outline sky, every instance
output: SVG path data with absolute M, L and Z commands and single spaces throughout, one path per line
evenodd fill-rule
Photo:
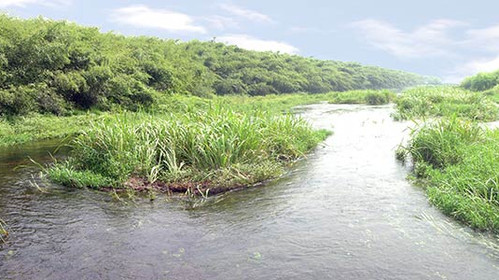
M 190 0 L 139 1 L 119 0 L 0 0 L 0 11 L 16 17 L 27 18 L 41 16 L 57 20 L 62 19 L 88 26 L 97 26 L 103 31 L 126 35 L 144 35 L 185 40 L 212 40 L 237 45 L 242 48 L 260 51 L 276 51 L 323 59 L 352 61 L 439 77 L 446 82 L 458 82 L 464 77 L 483 71 L 493 71 L 499 69 L 499 1 L 489 0 L 462 1 L 434 0 L 404 1 L 387 0 L 341 1 L 313 0 L 302 1 L 258 0 L 245 1 L 239 0 L 216 0 L 212 1 Z

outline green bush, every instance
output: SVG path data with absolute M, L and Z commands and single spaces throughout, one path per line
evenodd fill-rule
M 440 86 L 436 87 L 417 87 L 405 91 L 395 99 L 396 106 L 396 111 L 393 116 L 397 119 L 402 120 L 414 118 L 439 117 L 449 117 L 454 115 L 467 119 L 485 121 L 492 121 L 498 119 L 499 115 L 499 109 L 489 97 L 482 93 L 478 92 L 471 92 L 458 87 L 446 86 Z
M 387 104 L 393 100 L 395 94 L 390 91 L 386 90 L 352 90 L 354 91 L 336 92 L 332 92 L 328 94 L 328 98 L 330 103 L 341 104 L 359 104 L 376 105 L 380 105 Z
M 445 213 L 478 229 L 499 232 L 499 172 L 499 130 L 486 130 L 476 123 L 452 118 L 443 120 L 433 124 L 427 124 L 412 132 L 412 137 L 406 149 L 414 161 L 416 174 L 426 188 L 430 201 L 438 207 Z
M 485 91 L 491 89 L 497 85 L 499 84 L 499 71 L 495 71 L 497 72 L 487 73 L 480 73 L 474 76 L 464 79 L 460 86 L 464 88 L 473 91 Z
M 12 86 L 4 90 L 0 90 L 0 115 L 17 115 L 26 114 L 37 111 L 36 94 L 36 86 L 24 86 L 14 87 Z
M 146 114 L 122 115 L 110 122 L 96 123 L 92 129 L 78 137 L 72 144 L 73 148 L 70 158 L 64 163 L 57 164 L 49 170 L 49 176 L 54 180 L 65 185 L 98 187 L 105 183 L 115 187 L 120 187 L 131 178 L 141 178 L 151 184 L 157 181 L 168 183 L 180 182 L 201 183 L 209 182 L 212 187 L 216 186 L 229 188 L 243 184 L 251 184 L 278 175 L 286 162 L 302 156 L 326 137 L 327 133 L 323 131 L 315 131 L 302 119 L 288 115 L 282 116 L 261 112 L 238 113 L 221 107 L 214 107 L 206 112 L 200 111 L 175 115 L 155 117 Z M 228 175 L 221 180 L 220 174 Z
M 70 22 L 48 20 L 40 17 L 26 20 L 0 15 L 0 83 L 2 114 L 22 115 L 31 112 L 62 114 L 66 111 L 95 108 L 105 110 L 120 107 L 130 110 L 149 107 L 154 103 L 154 97 L 163 94 L 185 94 L 210 98 L 214 95 L 244 94 L 255 96 L 296 92 L 321 93 L 359 89 L 400 88 L 430 82 L 430 78 L 410 73 L 351 63 L 321 60 L 293 55 L 251 51 L 214 42 L 165 40 L 148 37 L 127 37 L 110 33 L 102 33 L 96 28 L 83 27 Z M 30 91 L 32 85 L 46 85 L 42 91 Z M 376 98 L 372 97 L 371 102 L 379 102 Z M 19 89 L 19 93 L 13 94 L 14 89 Z

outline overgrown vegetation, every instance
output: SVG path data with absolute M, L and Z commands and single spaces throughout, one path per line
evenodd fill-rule
M 94 124 L 92 128 L 78 137 L 72 144 L 73 150 L 69 159 L 50 168 L 47 173 L 51 179 L 64 185 L 78 187 L 88 187 L 101 189 L 106 187 L 117 188 L 130 187 L 137 190 L 148 189 L 157 189 L 167 191 L 209 192 L 214 193 L 263 181 L 281 175 L 285 165 L 303 155 L 327 136 L 326 131 L 315 131 L 302 119 L 289 115 L 278 115 L 261 111 L 239 113 L 221 106 L 216 106 L 206 111 L 186 112 L 182 114 L 159 115 L 143 114 L 123 114 L 115 117 L 108 122 Z
M 412 138 L 405 150 L 412 158 L 415 164 L 415 174 L 425 187 L 431 202 L 445 213 L 478 229 L 499 232 L 499 130 L 486 130 L 476 122 L 466 121 L 454 117 L 449 119 L 443 119 L 436 123 L 426 124 L 412 132 Z
M 364 89 L 400 88 L 412 85 L 437 82 L 433 79 L 409 73 L 353 63 L 321 60 L 277 53 L 249 51 L 215 42 L 202 42 L 198 41 L 184 42 L 147 37 L 127 37 L 110 33 L 102 33 L 96 28 L 88 28 L 64 21 L 55 21 L 39 18 L 26 20 L 0 15 L 0 116 L 24 115 L 34 112 L 45 114 L 67 115 L 78 109 L 112 110 L 118 108 L 135 111 L 153 106 L 161 98 L 172 93 L 208 97 L 214 95 L 240 94 L 254 96 L 295 92 L 318 93 Z
M 6 226 L 5 222 L 1 219 L 0 220 L 0 244 L 3 243 L 5 243 L 5 239 L 7 238 L 9 234 L 7 230 L 6 231 Z
M 89 127 L 92 122 L 100 122 L 113 116 L 108 113 L 102 113 L 96 112 L 70 116 L 62 116 L 44 115 L 38 114 L 7 119 L 0 119 L 0 146 L 8 146 L 26 143 L 39 140 L 58 138 L 62 138 L 76 135 Z
M 467 78 L 461 83 L 461 87 L 473 91 L 482 92 L 492 100 L 499 104 L 499 71 L 488 73 L 479 73 L 473 76 Z
M 330 93 L 328 99 L 330 103 L 339 104 L 360 104 L 377 105 L 388 104 L 394 99 L 395 95 L 393 92 L 386 90 L 378 90 L 380 91 L 372 90 L 356 90 L 358 91 L 336 92 Z
M 473 92 L 458 87 L 450 86 L 435 86 L 430 87 L 418 87 L 406 90 L 395 100 L 397 106 L 393 118 L 401 120 L 417 118 L 438 117 L 449 117 L 453 115 L 466 119 L 482 121 L 491 121 L 499 118 L 499 109 L 489 96 L 481 92 Z
M 339 93 L 334 92 L 323 94 L 294 94 L 258 96 L 252 97 L 245 95 L 217 96 L 208 99 L 199 97 L 177 94 L 161 97 L 147 112 L 155 115 L 204 111 L 215 106 L 224 106 L 238 112 L 247 112 L 257 110 L 261 110 L 278 114 L 289 112 L 294 106 L 316 103 L 323 101 L 334 103 L 343 103 L 350 100 L 354 103 L 380 103 L 390 100 L 393 93 L 386 91 L 379 91 L 366 90 L 362 91 L 351 91 Z M 0 146 L 6 146 L 25 143 L 32 141 L 53 138 L 61 138 L 75 135 L 89 129 L 94 122 L 106 122 L 113 118 L 119 112 L 105 112 L 93 111 L 69 116 L 60 116 L 36 114 L 0 119 Z M 128 112 L 130 116 L 134 112 Z
M 486 91 L 492 89 L 498 85 L 499 85 L 499 71 L 494 71 L 496 72 L 486 73 L 479 73 L 473 76 L 467 78 L 462 81 L 461 86 L 462 87 L 469 90 L 476 91 Z

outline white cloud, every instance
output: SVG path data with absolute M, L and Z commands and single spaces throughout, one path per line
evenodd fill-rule
M 69 0 L 0 0 L 0 8 L 15 7 L 21 7 L 23 8 L 28 6 L 29 5 L 38 5 L 53 6 L 57 6 L 68 5 L 72 2 Z
M 472 29 L 467 32 L 472 38 L 477 39 L 487 40 L 490 39 L 499 39 L 499 25 L 494 25 L 496 26 L 493 26 L 481 29 Z
M 191 16 L 181 13 L 166 10 L 152 9 L 144 5 L 135 5 L 114 10 L 111 15 L 111 20 L 120 23 L 146 28 L 154 28 L 163 29 L 172 32 L 183 32 L 206 33 L 206 30 L 203 26 L 195 25 L 194 20 Z
M 332 33 L 336 31 L 332 30 L 327 31 L 322 29 L 310 27 L 296 26 L 289 28 L 289 32 L 290 32 L 294 34 L 310 34 L 312 33 L 317 34 L 321 34 Z
M 355 22 L 351 26 L 360 31 L 367 43 L 394 56 L 405 59 L 422 59 L 431 62 L 427 59 L 439 59 L 442 65 L 447 65 L 447 69 L 441 69 L 444 73 L 443 81 L 454 83 L 459 82 L 464 78 L 477 73 L 494 71 L 499 69 L 499 25 L 491 26 L 473 30 L 468 24 L 459 21 L 444 19 L 435 20 L 409 31 L 403 30 L 389 23 L 379 20 L 367 19 L 362 21 Z
M 491 72 L 499 69 L 499 56 L 496 57 L 492 59 L 480 59 L 469 62 L 466 64 L 465 68 L 469 70 L 469 72 L 473 73 L 482 72 Z
M 240 27 L 238 22 L 234 19 L 230 17 L 227 17 L 215 15 L 216 16 L 212 16 L 206 17 L 203 19 L 212 27 L 216 29 L 222 30 L 229 29 L 237 29 Z
M 247 9 L 231 4 L 220 4 L 219 7 L 233 15 L 247 19 L 255 22 L 266 23 L 271 23 L 275 22 L 271 19 L 271 17 L 262 13 L 252 10 Z
M 459 83 L 465 78 L 469 76 L 474 75 L 481 72 L 491 72 L 499 70 L 499 56 L 494 57 L 484 58 L 474 58 L 464 63 L 459 64 L 452 70 L 448 72 L 448 74 L 442 79 L 446 82 L 453 83 Z
M 299 49 L 291 45 L 284 42 L 269 40 L 264 40 L 253 37 L 248 35 L 240 34 L 232 34 L 219 37 L 217 37 L 217 41 L 225 43 L 232 45 L 236 45 L 241 48 L 250 50 L 261 51 L 272 51 L 276 52 L 278 51 L 283 53 L 294 54 L 298 53 Z
M 493 26 L 481 29 L 472 29 L 467 31 L 468 39 L 464 42 L 467 46 L 475 48 L 477 47 L 485 49 L 491 51 L 495 52 L 499 51 L 499 25 Z
M 432 21 L 409 32 L 404 31 L 396 27 L 389 23 L 383 21 L 371 19 L 366 19 L 352 24 L 352 26 L 360 31 L 364 35 L 364 39 L 370 44 L 395 56 L 403 58 L 415 58 L 433 56 L 452 56 L 454 53 L 451 46 L 455 43 L 448 33 L 451 29 L 466 25 L 465 23 L 459 21 L 444 19 L 440 19 Z

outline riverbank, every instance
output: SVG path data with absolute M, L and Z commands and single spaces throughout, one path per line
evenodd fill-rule
M 154 203 L 149 196 L 140 195 L 131 199 L 114 200 L 114 194 L 65 187 L 37 178 L 38 169 L 12 169 L 16 164 L 6 164 L 0 171 L 0 217 L 8 221 L 10 234 L 7 244 L 0 249 L 0 274 L 16 279 L 59 278 L 84 278 L 89 275 L 96 279 L 117 278 L 227 279 L 236 278 L 293 278 L 297 275 L 315 279 L 339 278 L 392 279 L 434 279 L 437 274 L 448 279 L 473 278 L 496 280 L 498 270 L 494 266 L 499 259 L 496 239 L 470 230 L 442 214 L 428 203 L 424 191 L 411 185 L 406 179 L 408 169 L 394 160 L 393 149 L 406 135 L 408 122 L 394 122 L 390 117 L 392 106 L 371 106 L 318 104 L 300 108 L 299 114 L 315 128 L 333 130 L 334 134 L 316 151 L 307 155 L 307 159 L 296 163 L 283 178 L 258 187 L 212 196 L 210 191 L 208 199 L 171 198 L 165 195 L 156 195 Z M 31 151 L 32 158 L 41 163 L 50 163 L 47 152 L 54 149 L 50 146 Z M 24 149 L 17 154 L 9 156 L 8 161 L 16 163 L 26 158 Z M 47 191 L 42 193 L 31 186 L 32 176 Z
M 396 101 L 396 111 L 393 116 L 397 119 L 414 119 L 418 124 L 413 130 L 409 141 L 405 147 L 397 151 L 397 158 L 405 159 L 408 155 L 414 164 L 414 174 L 415 182 L 424 188 L 431 203 L 448 215 L 476 229 L 494 232 L 499 232 L 499 130 L 484 124 L 484 122 L 496 121 L 499 117 L 499 110 L 494 98 L 496 95 L 485 92 L 473 92 L 461 88 L 447 87 L 421 87 L 405 91 Z
M 225 96 L 206 98 L 182 95 L 168 95 L 160 97 L 156 100 L 155 105 L 145 112 L 155 115 L 200 111 L 204 111 L 212 107 L 221 106 L 229 108 L 238 112 L 246 112 L 258 109 L 264 111 L 273 112 L 277 114 L 288 112 L 295 106 L 324 102 L 336 103 L 375 104 L 383 104 L 389 102 L 393 94 L 388 91 L 380 91 L 364 90 L 362 91 L 334 92 L 323 94 L 298 94 L 272 95 L 252 97 L 246 96 Z M 108 112 L 96 111 L 80 112 L 76 111 L 72 116 L 61 116 L 34 114 L 20 117 L 0 118 L 0 146 L 9 146 L 47 139 L 63 138 L 77 135 L 87 130 L 93 123 L 110 122 L 116 116 L 122 113 L 121 111 L 112 111 Z M 126 114 L 136 114 L 131 111 Z
M 456 116 L 460 118 L 477 121 L 493 121 L 499 119 L 498 96 L 483 92 L 474 92 L 455 86 L 429 86 L 427 87 L 416 87 L 405 91 L 395 99 L 396 107 L 396 112 L 392 115 L 395 119 L 400 120 L 421 119 Z

